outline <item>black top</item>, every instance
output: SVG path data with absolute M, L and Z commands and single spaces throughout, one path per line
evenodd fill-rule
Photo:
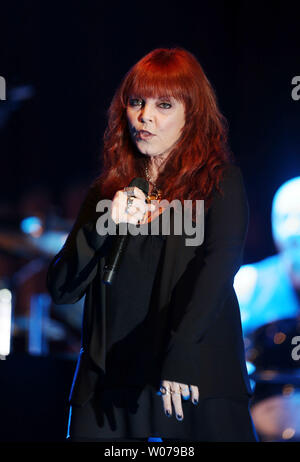
M 96 206 L 100 199 L 99 187 L 96 183 L 90 188 L 76 221 L 62 249 L 50 264 L 47 276 L 47 287 L 56 304 L 75 303 L 85 294 L 82 345 L 70 398 L 72 405 L 84 405 L 98 390 L 101 401 L 99 408 L 107 407 L 106 415 L 118 414 L 120 436 L 129 435 L 134 427 L 134 432 L 142 432 L 140 425 L 144 425 L 143 435 L 149 434 L 149 429 L 154 428 L 160 430 L 161 419 L 168 428 L 164 428 L 164 434 L 175 435 L 175 429 L 163 414 L 161 400 L 155 393 L 161 379 L 198 386 L 200 398 L 219 398 L 248 399 L 252 392 L 247 374 L 238 301 L 233 286 L 233 279 L 241 264 L 248 223 L 248 203 L 240 168 L 234 165 L 228 165 L 220 184 L 222 195 L 214 188 L 212 204 L 204 218 L 204 242 L 194 247 L 186 246 L 186 234 L 177 235 L 172 230 L 163 243 L 158 236 L 133 236 L 129 251 L 122 263 L 122 279 L 117 292 L 101 283 L 106 257 L 109 251 L 110 236 L 99 236 L 96 225 L 99 215 Z M 189 401 L 184 403 L 186 422 L 173 422 L 179 432 L 184 431 L 192 432 L 195 428 L 195 409 Z M 124 413 L 128 402 L 132 403 L 132 416 Z M 137 345 L 141 346 L 141 351 L 137 351 Z
M 106 346 L 107 350 L 106 365 L 105 387 L 127 387 L 141 386 L 148 382 L 153 382 L 153 372 L 157 377 L 158 371 L 154 372 L 157 366 L 155 354 L 155 303 L 151 303 L 152 291 L 165 239 L 163 235 L 154 235 L 150 234 L 133 236 L 129 235 L 126 249 L 122 257 L 121 263 L 112 286 L 107 286 L 106 309 Z M 141 228 L 150 228 L 150 224 L 143 224 Z M 161 221 L 162 214 L 154 219 Z
M 84 408 L 73 408 L 70 430 L 71 438 L 87 436 L 92 439 L 127 438 L 144 438 L 151 436 L 188 441 L 199 441 L 218 437 L 216 424 L 214 420 L 218 419 L 220 438 L 224 437 L 224 429 L 234 441 L 240 437 L 242 441 L 254 441 L 252 424 L 248 410 L 248 396 L 236 402 L 229 399 L 223 410 L 225 401 L 203 400 L 196 406 L 190 401 L 182 401 L 184 420 L 180 422 L 173 415 L 170 419 L 164 415 L 162 399 L 157 393 L 160 381 L 161 355 L 158 331 L 158 321 L 162 330 L 162 318 L 158 312 L 156 300 L 157 282 L 160 277 L 160 263 L 164 255 L 165 236 L 161 234 L 161 215 L 154 220 L 159 220 L 160 235 L 145 235 L 129 236 L 128 243 L 112 286 L 106 286 L 106 369 L 104 380 L 99 383 L 94 395 Z M 169 317 L 164 317 L 165 329 L 168 330 Z M 234 420 L 227 416 L 235 414 Z M 209 421 L 214 423 L 209 429 Z

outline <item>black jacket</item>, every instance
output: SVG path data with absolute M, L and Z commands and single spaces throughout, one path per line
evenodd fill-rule
M 248 203 L 241 171 L 238 166 L 231 164 L 226 167 L 224 178 L 221 183 L 222 195 L 215 189 L 211 206 L 205 215 L 204 232 L 204 242 L 197 246 L 185 246 L 186 235 L 167 235 L 165 242 L 163 262 L 160 268 L 160 284 L 156 296 L 158 312 L 168 319 L 168 332 L 157 326 L 156 336 L 161 342 L 161 379 L 199 386 L 200 397 L 243 397 L 252 395 L 244 358 L 244 348 L 238 301 L 233 286 L 234 277 L 242 263 L 244 243 L 247 233 L 249 214 Z M 82 335 L 82 344 L 70 397 L 71 403 L 82 404 L 91 396 L 97 383 L 105 373 L 106 344 L 105 319 L 105 298 L 106 286 L 101 282 L 105 260 L 110 248 L 112 236 L 99 236 L 96 230 L 96 222 L 99 215 L 96 211 L 96 204 L 100 199 L 97 187 L 92 185 L 82 205 L 76 221 L 63 247 L 50 264 L 47 276 L 47 286 L 55 304 L 74 303 L 86 294 L 85 300 Z

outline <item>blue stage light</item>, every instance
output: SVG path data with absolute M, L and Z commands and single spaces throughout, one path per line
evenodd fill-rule
M 33 216 L 29 216 L 31 217 L 27 217 L 22 220 L 20 226 L 23 232 L 27 234 L 30 234 L 35 233 L 35 232 L 40 230 L 42 226 L 41 220 L 37 217 Z
M 163 442 L 163 440 L 159 437 L 149 437 L 148 440 L 148 442 Z

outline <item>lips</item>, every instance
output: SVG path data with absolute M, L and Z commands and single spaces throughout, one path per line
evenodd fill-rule
M 151 132 L 145 130 L 140 130 L 139 133 L 145 134 L 148 135 L 146 134 L 153 135 Z
M 155 136 L 155 135 L 148 131 L 144 130 L 139 130 L 138 132 L 137 130 L 137 135 L 142 139 L 148 139 L 154 136 Z

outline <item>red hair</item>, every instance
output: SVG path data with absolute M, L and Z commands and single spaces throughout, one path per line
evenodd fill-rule
M 128 127 L 126 112 L 127 101 L 130 94 L 146 97 L 170 96 L 182 102 L 185 107 L 185 124 L 180 138 L 174 148 L 170 153 L 156 182 L 162 193 L 162 198 L 167 200 L 204 199 L 206 211 L 211 202 L 214 185 L 219 190 L 219 183 L 226 164 L 233 162 L 233 156 L 227 145 L 227 121 L 219 111 L 214 91 L 197 59 L 189 52 L 181 48 L 160 48 L 152 51 L 135 64 L 125 76 L 114 96 L 108 111 L 108 124 L 104 134 L 102 173 L 97 179 L 102 197 L 112 199 L 116 191 L 128 185 L 134 177 L 145 177 L 144 170 L 147 156 L 139 153 L 131 138 Z

